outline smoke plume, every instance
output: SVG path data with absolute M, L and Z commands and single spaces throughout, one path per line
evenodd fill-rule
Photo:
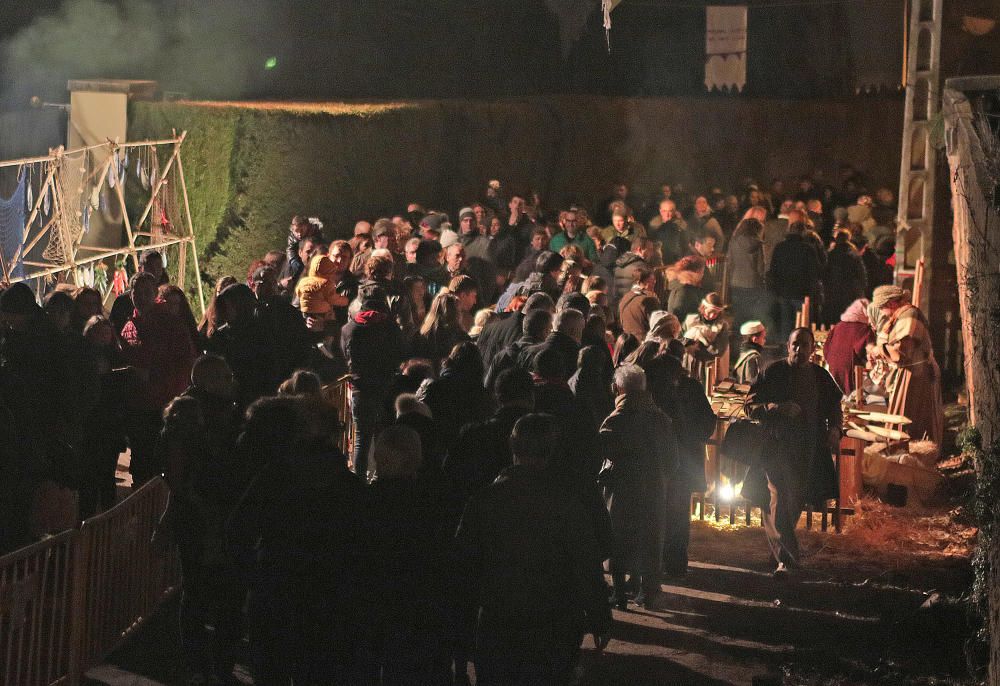
M 175 91 L 197 97 L 246 97 L 260 89 L 266 80 L 264 63 L 281 44 L 286 33 L 280 4 L 259 0 L 171 0 L 154 3 L 150 0 L 66 0 L 57 12 L 40 17 L 0 46 L 3 79 L 0 103 L 8 108 L 22 108 L 34 94 L 48 100 L 65 101 L 66 80 L 86 78 L 156 79 L 164 90 Z

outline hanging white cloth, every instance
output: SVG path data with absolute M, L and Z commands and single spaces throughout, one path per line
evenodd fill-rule
M 707 90 L 721 89 L 742 91 L 746 84 L 747 14 L 747 6 L 706 6 L 706 51 L 705 84 Z

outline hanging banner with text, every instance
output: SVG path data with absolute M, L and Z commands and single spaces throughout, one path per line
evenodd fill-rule
M 707 90 L 731 90 L 742 91 L 746 84 L 747 14 L 747 6 L 706 6 L 706 48 L 705 85 Z

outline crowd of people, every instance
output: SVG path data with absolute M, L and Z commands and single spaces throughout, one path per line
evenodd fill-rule
M 661 578 L 687 574 L 691 492 L 706 489 L 703 450 L 717 423 L 701 382 L 701 370 L 738 346 L 732 373 L 754 387 L 761 434 L 732 449 L 764 454 L 753 462 L 757 491 L 779 575 L 800 563 L 793 529 L 804 504 L 828 498 L 832 476 L 831 448 L 839 441 L 841 396 L 853 382 L 842 366 L 878 359 L 887 384 L 903 368 L 934 385 L 936 372 L 922 316 L 891 283 L 894 234 L 891 192 L 866 195 L 855 173 L 845 173 L 837 189 L 803 177 L 792 191 L 748 183 L 740 195 L 689 195 L 679 184 L 642 203 L 623 184 L 593 209 L 575 203 L 549 213 L 536 194 L 509 194 L 491 181 L 481 200 L 450 215 L 414 203 L 397 216 L 357 222 L 349 240 L 331 240 L 319 220 L 294 216 L 286 245 L 255 260 L 245 275 L 223 277 L 199 322 L 155 251 L 144 254 L 128 286 L 106 314 L 100 292 L 58 286 L 39 304 L 26 284 L 8 285 L 0 295 L 1 451 L 0 549 L 9 550 L 54 527 L 52 501 L 73 502 L 76 521 L 115 504 L 118 455 L 127 447 L 134 487 L 162 473 L 172 494 L 155 538 L 179 548 L 182 565 L 181 639 L 191 683 L 230 683 L 241 639 L 248 634 L 255 684 L 463 684 L 471 661 L 479 684 L 570 684 L 585 634 L 600 648 L 608 641 L 613 607 L 658 606 Z M 824 322 L 837 323 L 826 354 L 835 375 L 810 361 L 816 348 L 811 330 L 794 328 L 794 316 L 807 295 Z M 324 386 L 349 374 L 354 439 L 350 456 L 338 450 L 343 421 L 324 396 Z

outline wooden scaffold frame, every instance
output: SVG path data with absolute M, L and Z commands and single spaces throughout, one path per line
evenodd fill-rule
M 80 269 L 110 260 L 114 263 L 123 258 L 131 263 L 133 269 L 138 269 L 140 254 L 151 250 L 162 251 L 173 246 L 179 247 L 177 285 L 184 289 L 189 248 L 196 276 L 196 293 L 203 312 L 205 306 L 189 200 L 181 158 L 181 149 L 187 132 L 175 133 L 173 138 L 121 143 L 116 141 L 70 150 L 61 147 L 51 150 L 49 155 L 0 162 L 0 168 L 36 166 L 44 170 L 44 178 L 37 192 L 29 202 L 18 249 L 8 259 L 0 249 L 0 277 L 6 282 L 41 280 L 64 275 L 63 280 L 81 285 Z M 106 154 L 103 162 L 90 171 L 86 178 L 95 184 L 88 192 L 96 197 L 113 185 L 112 201 L 117 204 L 126 238 L 121 247 L 84 245 L 83 235 L 73 235 L 66 214 L 75 211 L 67 203 L 61 181 L 65 166 L 71 158 L 90 153 L 96 155 L 102 152 Z M 158 150 L 170 145 L 169 157 L 150 181 L 149 196 L 139 217 L 134 221 L 129 217 L 123 183 L 115 181 L 121 164 L 120 156 L 127 156 L 129 151 L 139 154 L 144 152 L 159 163 Z M 143 228 L 155 205 L 163 200 L 161 193 L 171 177 L 171 172 L 176 172 L 177 188 L 174 200 L 180 205 L 182 219 L 169 234 Z M 32 252 L 43 239 L 59 247 L 40 259 Z M 43 211 L 43 204 L 51 208 Z

